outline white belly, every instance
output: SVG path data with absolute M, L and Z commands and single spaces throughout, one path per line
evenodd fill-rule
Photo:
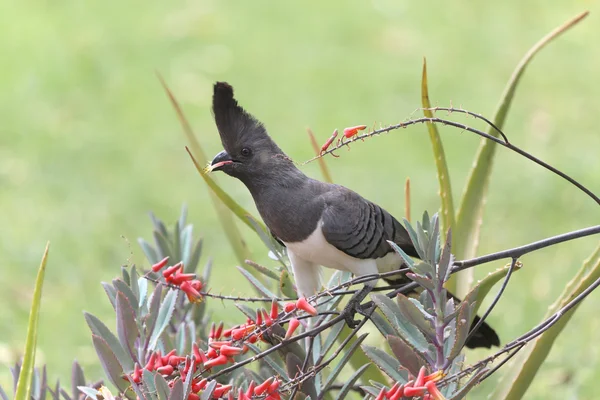
M 387 272 L 401 267 L 402 261 L 401 257 L 394 252 L 390 252 L 386 256 L 376 259 L 360 259 L 350 256 L 339 250 L 327 242 L 323 235 L 321 227 L 322 223 L 320 221 L 317 228 L 308 238 L 301 242 L 285 243 L 287 249 L 302 259 L 314 264 L 343 271 L 349 271 L 356 275 L 362 275 Z

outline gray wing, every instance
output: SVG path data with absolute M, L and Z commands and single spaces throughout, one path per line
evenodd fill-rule
M 365 199 L 351 190 L 339 186 L 325 196 L 326 204 L 322 216 L 322 232 L 327 241 L 342 252 L 356 258 L 362 259 L 381 258 L 393 250 L 386 241 L 390 240 L 397 244 L 410 256 L 419 257 L 411 242 L 407 231 L 394 217 L 381 207 Z

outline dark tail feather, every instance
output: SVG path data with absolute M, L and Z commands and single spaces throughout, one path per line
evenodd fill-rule
M 499 338 L 495 330 L 484 321 L 479 327 L 466 342 L 466 346 L 469 348 L 478 348 L 482 347 L 486 348 L 490 348 L 493 346 L 499 346 L 500 342 Z M 480 316 L 475 316 L 471 326 L 472 329 L 480 320 Z

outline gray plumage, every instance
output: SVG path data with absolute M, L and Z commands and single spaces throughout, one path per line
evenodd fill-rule
M 349 271 L 357 275 L 367 275 L 399 269 L 402 265 L 402 259 L 393 250 L 387 241 L 392 241 L 398 245 L 410 256 L 418 257 L 405 228 L 387 211 L 345 187 L 315 180 L 302 173 L 269 136 L 264 126 L 240 106 L 234 98 L 232 87 L 223 81 L 214 85 L 213 108 L 215 120 L 224 150 L 213 159 L 211 167 L 241 180 L 250 191 L 260 215 L 273 235 L 287 247 L 299 295 L 310 296 L 321 288 L 319 266 Z M 488 347 L 492 344 L 498 344 L 498 339 L 493 330 L 484 324 L 480 330 L 490 329 L 489 338 L 473 336 L 477 341 L 475 345 Z M 376 282 L 372 281 L 366 285 L 374 286 Z M 365 288 L 364 296 L 370 289 Z

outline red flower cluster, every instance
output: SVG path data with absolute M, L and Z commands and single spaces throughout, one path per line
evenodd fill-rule
M 436 382 L 440 380 L 443 376 L 443 371 L 438 371 L 429 375 L 425 375 L 426 371 L 425 367 L 421 367 L 418 376 L 414 379 L 405 384 L 401 384 L 397 383 L 388 390 L 384 386 L 381 390 L 375 400 L 398 400 L 404 397 L 422 397 L 423 400 L 445 400 L 445 398 L 436 386 Z
M 222 322 L 217 326 L 213 323 L 208 336 L 208 348 L 203 352 L 195 342 L 192 347 L 192 354 L 187 356 L 178 355 L 174 349 L 164 356 L 158 351 L 151 353 L 143 369 L 136 362 L 134 370 L 127 379 L 134 383 L 141 383 L 144 369 L 151 372 L 155 371 L 166 377 L 171 387 L 178 378 L 184 381 L 190 373 L 196 376 L 192 379 L 191 392 L 187 400 L 199 400 L 199 393 L 207 387 L 208 381 L 200 375 L 216 366 L 237 362 L 233 357 L 240 354 L 244 354 L 249 350 L 248 343 L 255 343 L 259 340 L 263 340 L 263 334 L 279 317 L 279 303 L 273 299 L 269 313 L 264 307 L 257 310 L 255 319 L 248 318 L 245 324 L 235 326 L 225 330 Z M 276 400 L 281 398 L 278 389 L 281 382 L 278 378 L 271 377 L 257 386 L 253 381 L 247 391 L 239 390 L 237 398 L 241 400 L 251 399 L 255 395 L 267 400 Z M 198 292 L 202 287 L 201 282 L 194 279 L 194 274 L 184 274 L 181 262 L 165 269 L 162 273 L 167 283 L 178 286 L 188 294 L 188 298 L 193 297 L 190 301 L 194 301 L 201 298 L 200 294 L 191 295 L 185 288 L 187 284 L 198 287 Z M 297 310 L 302 310 L 313 316 L 317 316 L 317 310 L 304 297 L 293 303 L 285 303 L 284 310 L 287 315 Z M 213 393 L 213 398 L 220 398 L 226 395 L 231 399 L 235 399 L 231 385 L 226 385 L 218 384 Z M 292 317 L 289 321 L 285 338 L 290 339 L 300 324 L 298 318 Z M 152 266 L 153 272 L 158 272 L 166 266 L 167 258 Z
M 190 302 L 198 302 L 202 300 L 202 294 L 199 292 L 202 290 L 203 286 L 202 282 L 196 278 L 196 274 L 187 274 L 183 272 L 183 262 L 178 263 L 169 267 L 162 271 L 162 274 L 167 284 L 179 287 L 187 296 Z M 158 272 L 166 266 L 168 261 L 168 257 L 165 258 L 152 266 L 151 268 L 153 272 Z

